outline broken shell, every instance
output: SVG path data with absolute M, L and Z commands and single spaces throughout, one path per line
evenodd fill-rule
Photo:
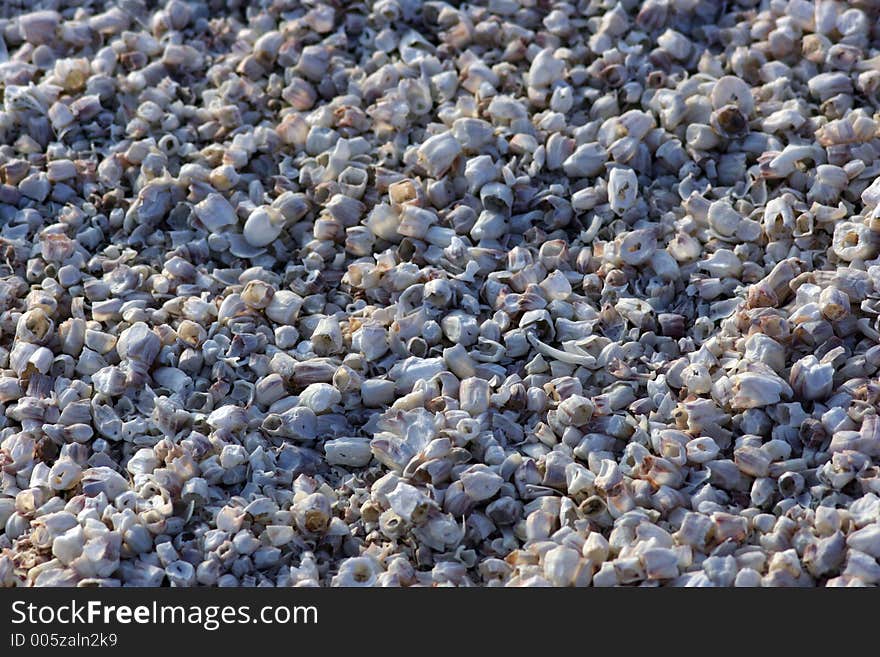
M 622 214 L 627 210 L 634 205 L 638 191 L 638 183 L 635 173 L 630 169 L 613 168 L 609 174 L 608 187 L 608 196 L 611 209 L 618 214 Z

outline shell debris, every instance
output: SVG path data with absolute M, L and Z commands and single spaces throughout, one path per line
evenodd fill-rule
M 880 35 L 880 4 L 818 0 L 590 2 L 379 0 L 375 2 L 169 0 L 165 3 L 40 1 L 0 19 L 0 409 L 0 586 L 867 586 L 880 584 Z

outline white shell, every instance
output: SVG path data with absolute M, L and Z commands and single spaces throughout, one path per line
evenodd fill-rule
M 324 450 L 327 462 L 332 465 L 337 465 L 353 467 L 363 467 L 369 464 L 373 457 L 370 447 L 370 438 L 343 437 L 337 439 L 329 440 L 324 443 Z
M 528 75 L 529 85 L 536 88 L 548 86 L 555 81 L 561 78 L 564 72 L 565 67 L 563 62 L 555 57 L 553 49 L 549 48 L 545 48 L 537 53 L 532 61 Z
M 280 212 L 271 207 L 261 206 L 251 212 L 244 224 L 242 232 L 249 245 L 256 247 L 261 247 L 269 245 L 279 237 L 284 227 L 284 219 Z
M 328 412 L 333 406 L 341 401 L 341 393 L 331 385 L 324 383 L 313 383 L 305 388 L 299 396 L 299 403 L 313 411 L 314 413 L 319 414 Z
M 741 110 L 744 115 L 749 116 L 753 114 L 755 106 L 751 88 L 742 80 L 733 76 L 724 76 L 716 81 L 713 87 L 710 95 L 710 99 L 713 109 L 719 109 L 726 105 L 734 104 Z
M 638 183 L 636 175 L 632 169 L 614 168 L 609 172 L 608 187 L 608 198 L 612 210 L 618 214 L 622 214 L 634 205 L 638 194 Z
M 221 195 L 217 193 L 211 193 L 198 203 L 193 208 L 196 215 L 203 224 L 213 233 L 221 232 L 228 226 L 236 224 L 237 220 L 234 209 L 228 201 Z

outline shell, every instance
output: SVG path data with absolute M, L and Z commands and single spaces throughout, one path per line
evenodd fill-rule
M 528 82 L 530 87 L 537 88 L 546 87 L 562 77 L 565 68 L 564 64 L 561 60 L 556 58 L 553 49 L 549 48 L 545 48 L 537 53 L 532 60 L 528 74 Z
M 250 213 L 243 227 L 243 235 L 248 244 L 255 247 L 261 247 L 269 245 L 278 238 L 284 227 L 284 219 L 281 212 L 271 207 L 260 206 Z
M 630 169 L 625 169 L 615 168 L 610 171 L 608 181 L 608 196 L 611 209 L 618 214 L 622 214 L 634 205 L 638 192 L 638 183 L 635 172 Z
M 237 220 L 234 209 L 228 201 L 221 195 L 217 193 L 210 193 L 203 200 L 196 204 L 193 208 L 195 214 L 202 223 L 210 232 L 215 233 L 221 232 L 228 226 L 237 224 Z
M 723 76 L 714 83 L 709 97 L 712 107 L 717 110 L 729 105 L 734 105 L 747 117 L 753 114 L 755 107 L 755 103 L 752 92 L 747 83 L 735 76 Z
M 327 462 L 333 465 L 339 465 L 351 467 L 363 467 L 369 464 L 373 456 L 370 447 L 370 440 L 365 438 L 343 437 L 325 442 L 324 447 Z
M 461 152 L 462 146 L 450 130 L 431 137 L 422 143 L 418 150 L 418 159 L 429 175 L 436 178 L 446 172 Z

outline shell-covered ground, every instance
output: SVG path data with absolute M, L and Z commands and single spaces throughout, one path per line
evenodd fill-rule
M 648 0 L 424 2 L 263 1 L 61 2 L 6 6 L 0 25 L 0 523 L 0 584 L 7 586 L 440 586 L 858 586 L 880 584 L 880 332 L 880 4 L 875 0 Z

